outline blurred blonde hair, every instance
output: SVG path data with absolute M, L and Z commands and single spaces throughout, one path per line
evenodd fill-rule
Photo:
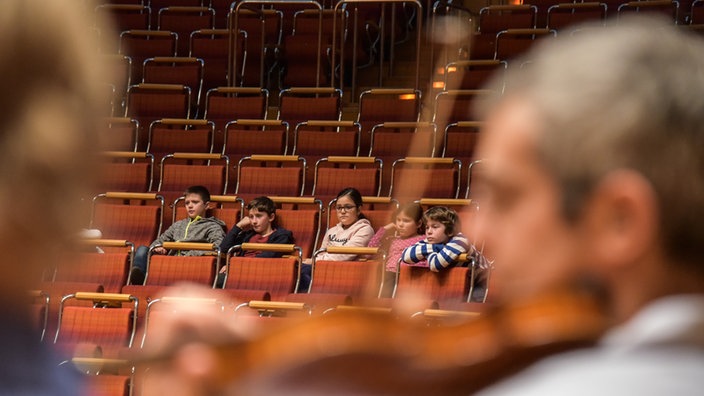
M 2 0 L 0 5 L 0 107 L 3 111 L 0 117 L 0 197 L 0 217 L 3 223 L 0 239 L 3 252 L 19 252 L 22 263 L 37 264 L 51 243 L 72 234 L 84 223 L 78 208 L 93 178 L 90 159 L 95 151 L 101 115 L 107 115 L 109 99 L 103 82 L 110 81 L 98 59 L 98 35 L 93 29 L 95 17 L 87 12 L 92 6 L 92 1 L 48 0 Z M 8 261 L 19 258 L 5 255 L 5 261 L 0 267 L 10 267 L 19 264 Z M 107 31 L 111 27 L 97 20 L 94 25 Z M 31 269 L 19 266 L 18 272 Z

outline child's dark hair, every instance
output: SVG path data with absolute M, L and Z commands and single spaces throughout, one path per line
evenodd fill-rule
M 361 212 L 361 208 L 363 201 L 361 193 L 356 189 L 352 187 L 347 187 L 338 193 L 336 199 L 338 200 L 343 197 L 347 196 L 351 199 L 357 208 L 359 213 L 358 218 L 361 219 L 367 218 Z
M 247 206 L 247 210 L 255 209 L 260 212 L 264 212 L 268 215 L 276 214 L 276 207 L 274 202 L 269 197 L 265 196 L 261 196 L 256 198 L 255 198 L 250 201 Z
M 402 213 L 413 219 L 416 223 L 420 222 L 417 231 L 418 234 L 424 234 L 424 215 L 422 206 L 418 203 L 412 202 L 401 206 L 394 211 L 390 222 L 395 222 L 398 215 Z
M 457 212 L 452 209 L 442 206 L 434 206 L 425 211 L 424 216 L 424 220 L 426 223 L 431 220 L 439 222 L 445 226 L 445 234 L 449 236 L 455 236 L 461 229 L 460 219 Z
M 210 202 L 211 197 L 209 191 L 206 187 L 199 185 L 194 185 L 196 186 L 191 186 L 186 189 L 184 193 L 184 196 L 188 195 L 193 194 L 199 195 L 203 201 L 204 203 Z

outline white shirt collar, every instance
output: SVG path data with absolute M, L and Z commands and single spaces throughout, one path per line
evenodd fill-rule
M 678 295 L 661 298 L 645 307 L 626 323 L 611 330 L 602 338 L 601 343 L 606 347 L 617 350 L 637 348 L 644 345 L 696 345 L 704 347 L 704 295 Z

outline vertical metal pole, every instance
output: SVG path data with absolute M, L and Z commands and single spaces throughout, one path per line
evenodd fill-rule
M 381 11 L 380 28 L 380 46 L 379 61 L 378 84 L 380 86 L 384 85 L 383 84 L 382 78 L 384 66 L 385 38 L 385 18 L 386 4 L 382 3 L 381 7 L 382 7 Z

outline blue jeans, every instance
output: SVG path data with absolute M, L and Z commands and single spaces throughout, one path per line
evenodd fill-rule
M 301 264 L 301 270 L 299 286 L 297 292 L 300 293 L 307 293 L 311 280 L 311 276 L 312 268 L 311 264 Z
M 147 262 L 149 247 L 142 245 L 137 248 L 135 252 L 134 258 L 133 267 L 140 269 L 144 273 L 146 273 Z

